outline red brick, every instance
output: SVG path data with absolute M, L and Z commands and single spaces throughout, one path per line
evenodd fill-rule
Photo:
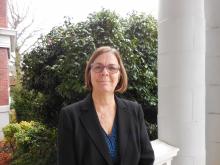
M 0 0 L 0 27 L 5 28 L 6 28 L 8 23 L 7 16 L 7 0 Z
M 0 69 L 0 81 L 3 80 L 4 80 L 4 81 L 9 79 L 9 74 L 8 69 Z
M 9 97 L 8 89 L 9 87 L 9 79 L 8 62 L 8 50 L 5 48 L 0 48 L 0 105 L 8 105 Z
M 8 68 L 8 49 L 4 48 L 0 48 L 0 69 L 7 68 Z
M 9 86 L 9 80 L 8 63 L 8 49 L 4 48 L 0 48 L 0 105 L 8 105 L 9 101 L 9 90 L 8 92 Z M 7 0 L 0 0 L 0 28 L 7 28 L 7 22 L 8 24 L 7 15 Z
M 2 90 L 4 86 L 5 89 L 5 87 L 8 88 L 8 85 L 9 81 L 7 80 L 0 80 L 0 86 Z
M 3 81 L 0 81 L 0 105 L 8 105 L 8 101 L 9 99 L 8 100 L 9 94 L 9 90 L 8 92 L 9 86 L 9 81 L 5 80 L 6 81 L 1 80 Z

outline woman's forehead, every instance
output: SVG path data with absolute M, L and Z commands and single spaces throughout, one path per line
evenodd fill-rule
M 118 61 L 116 57 L 113 53 L 109 52 L 105 53 L 104 53 L 100 55 L 97 57 L 96 58 L 94 61 L 94 63 L 109 63 L 118 64 Z

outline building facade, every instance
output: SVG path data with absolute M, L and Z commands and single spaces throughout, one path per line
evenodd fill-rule
M 158 126 L 158 138 L 162 141 L 179 148 L 180 150 L 177 157 L 175 157 L 172 163 L 174 165 L 220 165 L 220 133 L 219 129 L 220 123 L 220 53 L 220 0 L 160 0 L 159 7 L 158 32 L 158 95 L 159 99 Z M 7 0 L 0 0 L 0 139 L 2 136 L 1 128 L 9 122 L 9 84 L 8 61 L 10 56 L 10 52 L 14 50 L 15 44 L 15 32 L 7 28 Z
M 9 101 L 9 68 L 8 61 L 10 57 L 10 52 L 15 50 L 15 35 L 16 35 L 15 31 L 8 29 L 7 9 L 7 0 L 0 0 L 0 139 L 4 138 L 3 137 L 2 128 L 9 123 L 9 108 L 10 110 Z

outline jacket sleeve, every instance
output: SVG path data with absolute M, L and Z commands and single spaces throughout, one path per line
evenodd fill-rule
M 73 129 L 72 122 L 69 115 L 67 113 L 67 109 L 62 109 L 59 116 L 58 133 L 58 165 L 77 165 L 76 162 L 75 157 L 74 144 L 73 139 L 74 141 L 73 133 Z
M 150 141 L 147 131 L 147 128 L 145 123 L 143 111 L 141 105 L 139 105 L 139 110 L 138 110 L 140 126 L 140 137 L 141 151 L 141 155 L 139 163 L 139 165 L 153 165 L 154 159 L 155 159 L 154 156 L 154 152 L 152 147 Z

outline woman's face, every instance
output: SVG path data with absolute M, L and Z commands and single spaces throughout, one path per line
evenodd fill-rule
M 120 72 L 119 65 L 118 61 L 115 55 L 110 52 L 107 52 L 97 57 L 91 66 L 91 81 L 93 89 L 93 92 L 112 93 L 114 93 L 116 87 L 119 81 L 120 76 Z

